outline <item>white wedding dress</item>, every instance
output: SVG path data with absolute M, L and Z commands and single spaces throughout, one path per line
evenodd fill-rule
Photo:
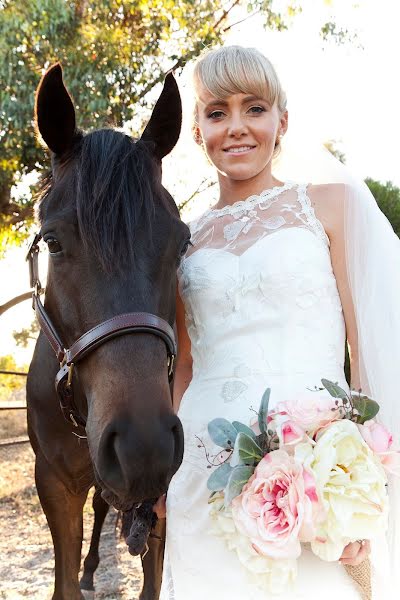
M 212 444 L 206 427 L 211 419 L 218 417 L 249 423 L 258 409 L 262 395 L 267 387 L 271 388 L 270 409 L 279 401 L 311 394 L 328 394 L 324 391 L 315 391 L 322 378 L 333 380 L 348 389 L 344 374 L 345 324 L 329 251 L 329 241 L 321 223 L 316 219 L 305 185 L 287 183 L 219 210 L 209 210 L 191 224 L 193 246 L 183 260 L 178 272 L 180 293 L 185 306 L 187 330 L 191 340 L 193 361 L 193 378 L 182 399 L 179 411 L 185 434 L 185 446 L 183 463 L 171 482 L 167 497 L 167 538 L 161 600 L 268 600 L 269 595 L 251 580 L 235 553 L 227 548 L 224 542 L 210 532 L 207 480 L 210 474 L 203 444 L 211 456 L 222 450 Z M 298 562 L 298 575 L 294 586 L 281 597 L 287 600 L 308 600 L 312 597 L 328 600 L 361 600 L 360 592 L 341 564 L 324 562 L 305 548 Z

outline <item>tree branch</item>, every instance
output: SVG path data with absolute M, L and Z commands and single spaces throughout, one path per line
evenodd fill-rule
M 202 48 L 202 42 L 197 42 L 193 48 L 188 52 L 184 55 L 180 57 L 172 67 L 169 71 L 174 71 L 179 68 L 183 67 L 190 59 L 197 55 Z M 163 81 L 165 77 L 165 73 L 161 73 L 158 77 L 149 83 L 140 93 L 135 100 L 137 101 L 141 99 L 157 84 Z M 225 21 L 231 11 L 239 4 L 241 0 L 234 0 L 231 6 L 223 12 L 221 16 L 215 24 L 213 28 L 218 34 L 218 29 L 221 24 Z M 226 30 L 222 29 L 221 31 L 223 32 Z
M 182 211 L 183 208 L 187 206 L 189 202 L 193 199 L 194 196 L 205 191 L 216 184 L 216 182 L 214 181 L 209 181 L 209 178 L 204 178 L 200 183 L 194 192 L 185 200 L 178 206 L 179 211 Z M 208 182 L 208 185 L 202 189 L 201 188 L 205 182 Z
M 261 10 L 258 10 L 256 11 L 228 26 L 223 29 L 222 32 L 225 33 L 234 27 L 261 13 Z

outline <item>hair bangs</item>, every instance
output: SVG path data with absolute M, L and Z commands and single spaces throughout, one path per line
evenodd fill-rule
M 276 102 L 281 113 L 286 109 L 286 96 L 282 89 L 274 68 L 268 59 L 260 52 L 254 48 L 244 48 L 240 46 L 228 46 L 207 52 L 199 59 L 195 66 L 194 73 L 194 81 L 198 92 L 199 85 L 203 86 L 217 99 L 223 100 L 234 94 L 241 93 L 253 95 L 266 100 L 272 107 Z

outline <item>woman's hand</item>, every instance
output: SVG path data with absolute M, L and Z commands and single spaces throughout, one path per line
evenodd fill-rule
M 166 518 L 166 494 L 163 494 L 162 496 L 158 498 L 157 502 L 153 505 L 153 510 L 156 514 L 159 519 Z
M 367 557 L 370 553 L 370 542 L 367 540 L 361 540 L 363 541 L 358 541 L 348 544 L 344 549 L 341 558 L 339 559 L 342 564 L 347 565 L 356 566 L 362 563 Z

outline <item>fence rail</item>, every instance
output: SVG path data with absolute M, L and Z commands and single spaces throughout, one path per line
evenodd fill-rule
M 15 305 L 32 297 L 32 292 L 27 292 L 14 298 L 2 305 L 0 305 L 0 316 Z M 0 440 L 0 448 L 9 446 L 13 446 L 29 442 L 29 439 L 26 435 L 9 438 Z M 0 404 L 0 411 L 9 410 L 26 410 L 27 407 L 25 402 L 13 402 L 3 403 Z M 28 373 L 26 372 L 16 371 L 0 370 L 0 375 L 27 377 Z
M 26 436 L 19 436 L 17 437 L 12 438 L 8 438 L 1 440 L 0 441 L 0 448 L 5 447 L 13 446 L 29 442 L 29 438 Z
M 28 374 L 27 372 L 9 371 L 4 370 L 0 370 L 0 374 L 3 375 L 23 376 L 25 376 L 25 378 Z

